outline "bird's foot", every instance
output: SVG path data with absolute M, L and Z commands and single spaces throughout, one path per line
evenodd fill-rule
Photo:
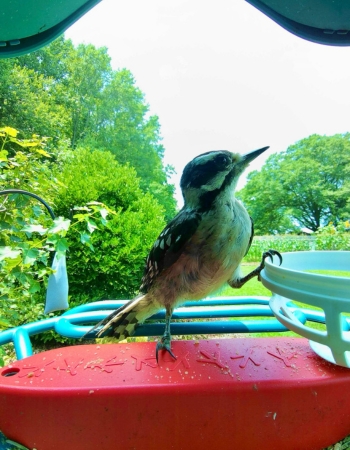
M 159 350 L 165 350 L 175 359 L 177 359 L 175 355 L 173 353 L 171 349 L 171 336 L 167 334 L 164 334 L 160 341 L 157 342 L 156 349 L 156 359 L 158 364 L 158 354 Z
M 270 259 L 273 263 L 273 256 L 277 256 L 278 257 L 280 262 L 279 265 L 281 265 L 283 260 L 282 257 L 282 256 L 278 251 L 271 249 L 269 249 L 269 250 L 263 253 L 263 258 L 262 256 L 263 262 L 267 259 L 265 258 L 270 258 Z
M 259 268 L 260 269 L 259 272 L 258 279 L 260 282 L 260 271 L 264 268 L 265 264 L 265 261 L 268 257 L 273 263 L 273 257 L 276 256 L 279 258 L 279 265 L 281 265 L 283 260 L 282 255 L 277 251 L 272 249 L 268 249 L 270 250 L 265 251 L 262 256 L 262 261 Z

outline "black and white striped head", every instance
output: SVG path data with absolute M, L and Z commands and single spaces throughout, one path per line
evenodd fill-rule
M 228 189 L 233 192 L 238 181 L 239 177 L 252 160 L 270 147 L 265 147 L 243 155 L 224 150 L 212 151 L 204 153 L 196 157 L 185 166 L 181 179 L 180 185 L 184 199 L 186 205 L 193 207 L 208 208 L 219 194 Z

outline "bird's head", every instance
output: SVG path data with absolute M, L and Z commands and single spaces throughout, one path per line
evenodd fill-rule
M 228 189 L 233 192 L 240 176 L 251 161 L 252 161 L 270 147 L 265 147 L 243 155 L 224 150 L 212 151 L 204 153 L 196 157 L 185 166 L 181 179 L 180 184 L 185 204 L 191 207 L 196 207 L 205 208 L 209 207 L 218 195 Z

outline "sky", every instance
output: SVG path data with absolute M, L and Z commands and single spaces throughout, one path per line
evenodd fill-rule
M 184 165 L 198 154 L 211 150 L 225 149 L 243 154 L 269 144 L 270 149 L 252 163 L 247 171 L 260 168 L 269 155 L 286 149 L 297 141 L 312 134 L 330 135 L 350 131 L 350 47 L 332 47 L 308 42 L 289 33 L 244 0 L 175 0 L 171 2 L 162 0 L 130 0 L 123 2 L 104 0 L 64 33 L 75 43 L 91 43 L 97 47 L 107 46 L 113 69 L 126 68 L 130 70 L 150 107 L 150 113 L 159 117 L 165 152 L 164 163 L 174 165 L 177 175 L 170 180 L 178 186 Z M 245 177 L 241 178 L 238 189 L 244 185 Z M 177 189 L 177 198 L 182 197 Z

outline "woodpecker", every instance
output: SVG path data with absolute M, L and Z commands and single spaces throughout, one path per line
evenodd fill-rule
M 235 189 L 239 178 L 249 163 L 270 147 L 264 147 L 242 156 L 225 150 L 211 151 L 199 155 L 185 166 L 180 183 L 184 201 L 184 206 L 162 231 L 153 246 L 147 258 L 139 295 L 112 313 L 89 331 L 85 337 L 100 337 L 111 328 L 116 338 L 122 340 L 132 335 L 136 327 L 160 309 L 165 309 L 165 333 L 156 346 L 156 359 L 160 350 L 166 350 L 175 358 L 171 348 L 170 320 L 175 307 L 187 300 L 199 300 L 216 291 L 227 282 L 232 288 L 239 288 L 252 278 L 259 275 L 264 266 L 265 259 L 277 255 L 281 264 L 282 258 L 278 252 L 271 250 L 264 252 L 259 267 L 243 277 L 239 266 L 250 247 L 254 234 L 253 222 L 244 206 L 234 195 Z

